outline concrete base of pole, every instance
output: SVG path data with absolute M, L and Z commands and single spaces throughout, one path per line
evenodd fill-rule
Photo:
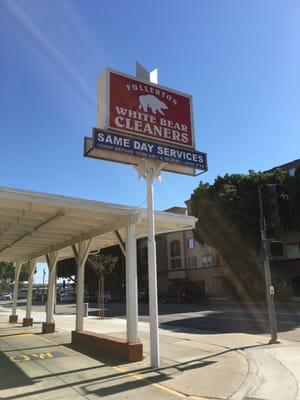
M 278 339 L 274 340 L 270 339 L 268 343 L 269 344 L 280 344 L 280 341 Z
M 55 331 L 55 323 L 50 323 L 44 322 L 42 325 L 42 333 L 45 334 L 50 333 L 54 333 Z
M 33 318 L 23 318 L 23 327 L 33 326 Z
M 17 323 L 18 321 L 18 315 L 10 315 L 9 318 L 9 323 Z

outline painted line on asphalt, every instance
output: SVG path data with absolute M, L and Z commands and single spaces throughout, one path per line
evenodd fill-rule
M 183 393 L 167 387 L 161 384 L 151 382 L 151 380 L 140 375 L 135 373 L 131 373 L 125 369 L 119 366 L 113 366 L 113 368 L 119 372 L 123 373 L 134 379 L 138 380 L 142 380 L 148 383 L 152 386 L 169 393 L 181 398 L 182 399 L 184 398 L 194 400 L 207 400 L 203 397 L 199 396 L 190 396 Z

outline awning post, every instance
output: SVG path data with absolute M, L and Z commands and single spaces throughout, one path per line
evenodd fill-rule
M 33 276 L 35 272 L 36 261 L 32 259 L 29 263 L 28 278 L 28 282 L 27 301 L 26 312 L 26 316 L 23 320 L 23 326 L 32 326 L 33 322 L 33 319 L 31 318 L 32 300 L 33 280 Z
M 43 325 L 42 332 L 45 333 L 50 333 L 55 331 L 54 314 L 54 308 L 55 290 L 56 268 L 58 257 L 58 251 L 55 251 L 46 255 L 46 258 L 48 266 L 49 273 L 48 282 L 47 303 L 46 310 L 46 321 Z
M 85 265 L 88 256 L 92 241 L 92 239 L 88 240 L 84 240 L 79 242 L 77 246 L 73 246 L 73 251 L 77 266 L 77 274 L 76 297 L 76 331 L 83 331 L 84 305 L 84 287 Z
M 136 231 L 135 229 L 136 219 L 129 215 L 127 225 L 127 229 L 126 258 L 126 303 L 127 325 L 127 339 L 128 343 L 135 343 L 139 341 L 138 334 L 138 304 L 137 281 L 137 263 L 136 240 Z
M 9 322 L 14 323 L 18 321 L 18 316 L 16 313 L 17 302 L 19 285 L 19 278 L 22 266 L 22 262 L 18 261 L 15 264 L 14 284 L 13 296 L 12 313 L 9 318 Z

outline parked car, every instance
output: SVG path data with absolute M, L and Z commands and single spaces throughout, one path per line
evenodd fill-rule
M 0 300 L 12 300 L 12 295 L 10 294 L 3 294 L 0 296 Z
M 76 296 L 74 292 L 64 292 L 66 293 L 62 293 L 60 297 L 60 301 L 63 302 L 75 302 L 76 300 Z
M 32 301 L 33 304 L 42 304 L 46 302 L 47 295 L 43 293 L 38 293 L 34 294 Z
M 141 303 L 148 303 L 148 293 L 145 291 L 139 291 L 138 294 L 138 301 Z

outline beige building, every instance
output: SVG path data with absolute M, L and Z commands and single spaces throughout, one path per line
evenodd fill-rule
M 225 271 L 222 265 L 221 258 L 216 250 L 204 244 L 203 245 L 194 239 L 193 230 L 187 230 L 174 233 L 170 233 L 166 235 L 166 242 L 168 261 L 168 291 L 174 293 L 186 292 L 193 298 L 202 298 L 214 296 L 222 297 L 226 296 L 226 285 L 224 285 Z
M 228 281 L 226 277 L 226 271 L 222 259 L 216 250 L 195 240 L 192 230 L 185 230 L 176 232 L 156 235 L 157 251 L 158 293 L 161 298 L 166 297 L 178 297 L 184 295 L 189 297 L 189 300 L 200 300 L 209 297 L 214 297 L 223 298 L 228 296 Z M 147 239 L 141 239 L 138 244 L 139 286 L 141 290 L 147 292 Z M 185 214 L 187 209 L 179 207 L 175 207 L 167 210 L 169 212 Z

